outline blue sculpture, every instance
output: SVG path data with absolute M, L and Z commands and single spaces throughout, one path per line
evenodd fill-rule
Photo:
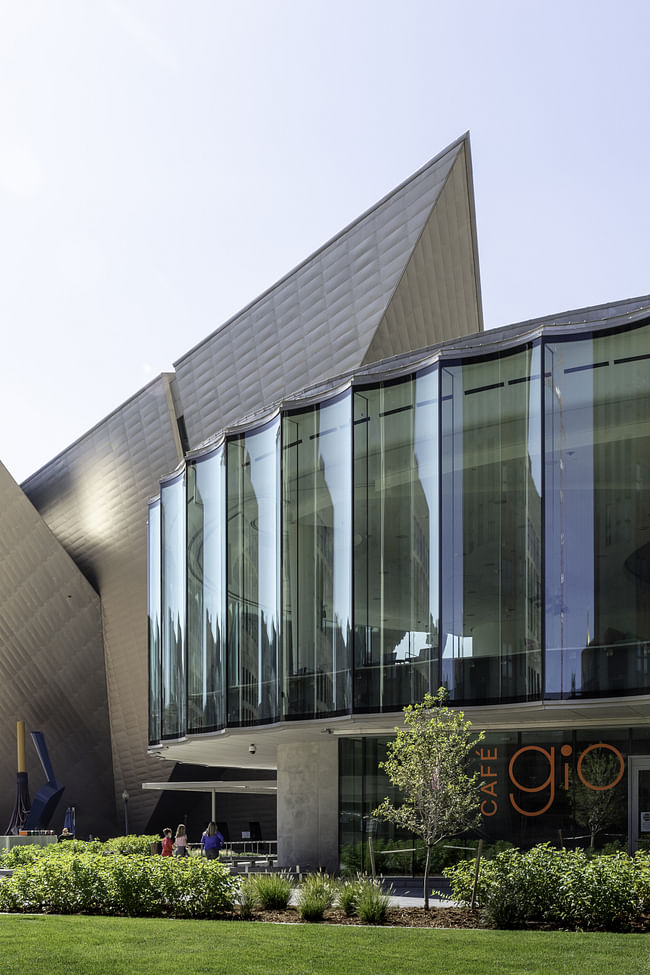
M 32 802 L 30 811 L 25 822 L 25 829 L 43 829 L 47 828 L 65 787 L 57 782 L 49 756 L 43 733 L 39 731 L 33 731 L 31 736 L 42 766 L 48 781 L 36 794 Z

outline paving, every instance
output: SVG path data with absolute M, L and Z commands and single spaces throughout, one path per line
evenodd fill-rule
M 401 907 L 424 907 L 423 884 L 423 878 L 388 877 L 382 878 L 385 889 L 392 887 L 390 906 Z M 430 898 L 430 904 L 440 907 L 456 906 L 456 902 L 450 899 L 451 893 L 449 882 L 445 877 L 432 877 L 429 882 Z

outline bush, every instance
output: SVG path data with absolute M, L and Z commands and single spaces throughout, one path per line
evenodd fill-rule
M 151 844 L 160 842 L 160 837 L 157 833 L 152 835 L 130 835 L 114 837 L 109 839 L 102 845 L 106 851 L 130 855 L 133 854 L 146 855 L 150 854 Z M 90 841 L 94 844 L 97 841 Z
M 384 892 L 378 883 L 369 880 L 365 883 L 360 891 L 357 907 L 357 914 L 363 922 L 369 924 L 384 924 L 386 920 L 390 901 L 390 892 Z
M 325 911 L 333 905 L 337 892 L 336 883 L 333 878 L 326 874 L 321 872 L 314 874 L 308 875 L 299 890 L 297 904 L 300 915 L 305 921 L 317 922 L 323 919 Z
M 237 897 L 240 908 L 240 917 L 245 920 L 251 919 L 254 911 L 258 904 L 258 897 L 257 886 L 253 878 L 248 877 L 241 882 Z
M 283 910 L 287 908 L 295 886 L 290 876 L 283 873 L 277 874 L 260 874 L 249 879 L 256 889 L 257 901 L 262 910 Z
M 339 883 L 337 891 L 337 902 L 340 907 L 348 917 L 353 916 L 357 913 L 359 898 L 365 884 L 368 882 L 368 878 L 361 874 L 357 874 L 357 878 L 344 880 Z
M 238 882 L 218 862 L 133 855 L 128 856 L 80 851 L 68 843 L 48 848 L 30 862 L 25 862 L 15 867 L 13 876 L 0 883 L 0 911 L 32 913 L 84 913 L 116 915 L 188 917 L 212 917 L 233 908 Z
M 622 931 L 631 929 L 650 906 L 650 854 L 638 853 L 633 859 L 623 852 L 594 856 L 582 850 L 557 850 L 546 843 L 523 853 L 517 850 L 503 851 L 492 860 L 482 863 L 477 891 L 477 900 L 492 927 L 519 928 L 534 923 L 549 923 L 555 926 L 594 930 Z M 466 905 L 470 903 L 474 876 L 474 861 L 466 861 L 446 871 L 451 883 L 453 898 Z

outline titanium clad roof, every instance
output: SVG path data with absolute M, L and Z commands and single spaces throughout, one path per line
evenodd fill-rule
M 107 833 L 114 829 L 113 780 L 99 598 L 5 468 L 0 464 L 0 713 L 3 719 L 0 740 L 0 774 L 3 787 L 0 797 L 0 831 L 9 823 L 15 797 L 16 765 L 16 721 L 25 720 L 26 731 L 43 730 L 57 780 L 66 787 L 51 827 L 61 829 L 66 805 L 76 805 L 77 827 L 81 835 L 90 831 Z M 43 772 L 29 737 L 26 746 L 31 798 L 46 781 Z
M 141 792 L 140 783 L 172 770 L 148 758 L 147 564 L 146 539 L 147 499 L 157 492 L 160 477 L 178 463 L 166 390 L 170 378 L 166 375 L 158 378 L 24 483 L 23 488 L 63 546 L 101 594 L 108 699 L 113 750 L 115 793 L 111 798 L 111 815 L 117 802 L 121 817 L 121 793 L 125 787 L 131 795 L 129 806 L 131 828 L 144 828 L 155 799 Z
M 364 362 L 373 362 L 405 351 L 423 348 L 431 344 L 482 330 L 482 317 L 473 204 L 468 176 L 469 154 L 467 147 L 462 146 L 443 189 L 425 224 L 419 240 L 412 253 L 364 358 Z
M 416 174 L 188 354 L 175 363 L 178 412 L 183 414 L 191 448 L 239 417 L 326 376 L 358 367 L 365 359 L 397 288 L 401 309 L 386 319 L 378 347 L 396 351 L 441 340 L 451 334 L 463 334 L 482 327 L 478 286 L 478 270 L 469 169 L 469 143 L 466 135 Z M 420 242 L 425 249 L 405 279 L 405 270 Z M 412 309 L 417 308 L 416 324 L 404 331 L 403 324 Z M 417 284 L 419 291 L 411 301 L 405 293 Z M 452 269 L 453 261 L 465 262 L 467 267 Z M 440 218 L 433 216 L 441 205 Z
M 188 455 L 200 455 L 217 445 L 226 433 L 249 429 L 262 423 L 282 406 L 300 408 L 311 403 L 322 402 L 355 382 L 362 384 L 391 379 L 426 367 L 439 358 L 448 361 L 501 352 L 543 335 L 551 339 L 560 338 L 567 327 L 573 337 L 583 332 L 587 335 L 627 324 L 631 326 L 645 322 L 650 318 L 650 295 L 622 301 L 568 311 L 538 319 L 462 336 L 427 347 L 368 362 L 355 369 L 333 376 L 294 392 L 279 402 L 265 404 L 264 408 L 238 418 L 238 423 L 216 432 Z

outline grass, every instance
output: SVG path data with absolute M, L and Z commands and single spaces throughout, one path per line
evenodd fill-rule
M 68 975 L 177 975 L 208 975 L 413 975 L 483 975 L 498 971 L 500 975 L 598 975 L 613 970 L 619 975 L 645 975 L 650 969 L 650 939 L 649 935 L 588 934 L 557 932 L 462 931 L 395 928 L 372 928 L 208 921 L 64 916 L 0 915 L 0 968 L 3 975 Z

